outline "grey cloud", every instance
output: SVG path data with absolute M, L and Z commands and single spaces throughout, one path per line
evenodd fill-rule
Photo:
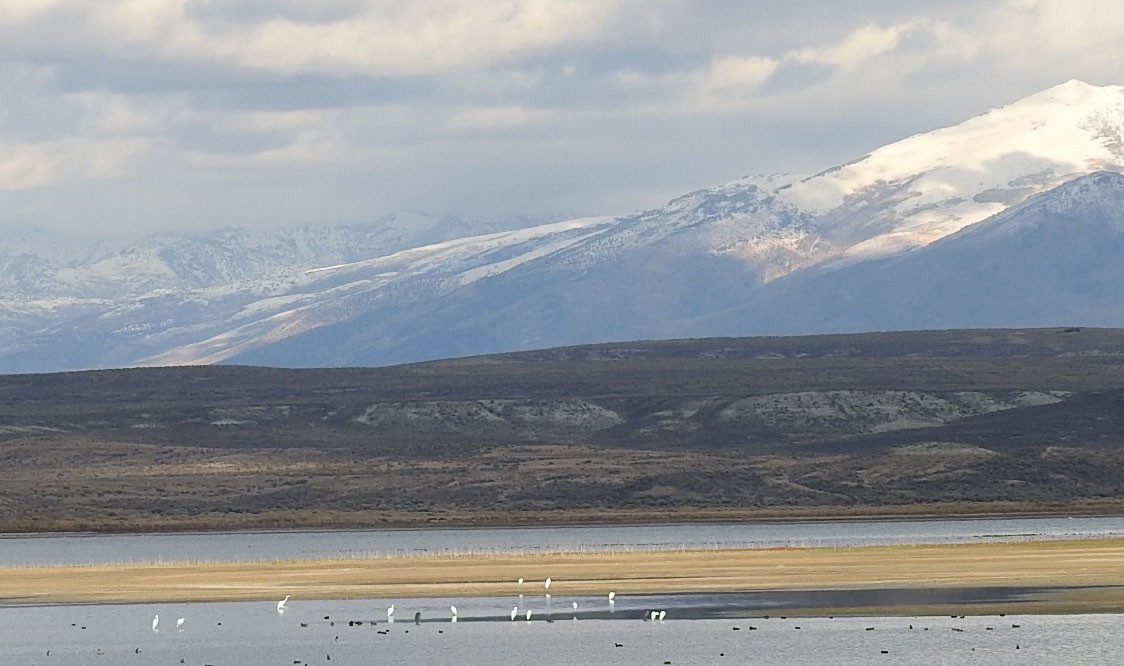
M 365 0 L 319 0 L 312 2 L 305 0 L 190 0 L 184 4 L 184 13 L 189 19 L 211 22 L 254 23 L 266 20 L 282 18 L 304 23 L 326 23 L 345 20 L 359 14 L 371 4 Z
M 61 91 L 105 90 L 128 94 L 182 94 L 201 108 L 244 110 L 286 110 L 312 108 L 335 108 L 414 100 L 437 91 L 437 79 L 432 77 L 391 78 L 383 77 L 334 76 L 307 74 L 285 76 L 274 73 L 208 64 L 150 61 L 101 60 L 97 61 L 70 60 L 55 65 L 57 87 Z

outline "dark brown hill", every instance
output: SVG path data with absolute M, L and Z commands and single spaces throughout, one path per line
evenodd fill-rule
M 225 366 L 137 369 L 0 377 L 0 458 L 7 480 L 0 492 L 0 529 L 115 529 L 497 522 L 725 517 L 801 512 L 808 515 L 883 512 L 1114 510 L 1124 497 L 1124 331 L 1101 329 L 946 331 L 778 338 L 718 339 L 602 344 L 383 368 L 295 370 Z

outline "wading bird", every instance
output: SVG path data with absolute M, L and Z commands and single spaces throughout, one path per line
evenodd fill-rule
M 286 609 L 286 604 L 290 597 L 290 595 L 286 595 L 286 597 L 277 603 L 276 607 L 277 613 L 283 613 Z

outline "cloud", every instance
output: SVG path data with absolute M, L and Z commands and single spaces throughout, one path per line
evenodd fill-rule
M 56 186 L 79 182 L 112 180 L 119 178 L 126 172 L 128 163 L 148 148 L 148 142 L 142 139 L 105 140 L 82 138 L 70 138 L 34 143 L 0 144 L 0 190 L 25 190 Z
M 555 115 L 550 111 L 519 106 L 506 106 L 502 107 L 478 107 L 461 110 L 452 119 L 451 126 L 455 128 L 500 128 L 539 124 L 550 121 Z
M 594 41 L 627 3 L 590 0 L 531 0 L 499 2 L 488 0 L 426 0 L 408 3 L 379 1 L 327 0 L 315 3 L 214 2 L 174 0 L 120 0 L 92 3 L 81 0 L 58 0 L 48 3 L 19 2 L 14 10 L 0 11 L 0 32 L 13 48 L 46 56 L 54 52 L 92 53 L 124 60 L 154 60 L 166 62 L 229 63 L 241 67 L 286 75 L 313 74 L 403 77 L 462 71 L 551 51 L 556 46 Z
M 903 35 L 917 28 L 918 21 L 911 21 L 906 23 L 884 27 L 871 24 L 862 27 L 852 32 L 836 43 L 823 48 L 800 49 L 792 53 L 790 57 L 796 60 L 847 69 L 852 69 L 868 62 L 872 59 L 892 51 L 899 43 Z
M 43 225 L 82 227 L 94 206 L 103 225 L 140 230 L 244 223 L 350 222 L 375 219 L 399 207 L 471 215 L 615 213 L 656 205 L 675 195 L 753 172 L 823 169 L 901 137 L 951 123 L 1074 77 L 1100 84 L 1124 83 L 1124 16 L 1115 0 L 1018 0 L 905 3 L 895 0 L 752 0 L 727 4 L 698 0 L 320 0 L 6 0 L 0 7 L 0 219 L 31 219 Z

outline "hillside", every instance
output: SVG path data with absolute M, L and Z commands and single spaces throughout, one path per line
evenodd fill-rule
M 1124 506 L 1124 329 L 1064 329 L 943 331 L 776 338 L 701 339 L 572 347 L 375 369 L 285 370 L 238 366 L 159 368 L 0 377 L 0 459 L 8 473 L 0 497 L 1 530 L 108 529 L 509 522 L 751 516 L 795 512 L 810 515 L 885 512 L 1057 511 Z
M 751 176 L 691 192 L 648 210 L 535 224 L 528 220 L 468 223 L 403 213 L 361 226 L 243 230 L 154 238 L 121 249 L 82 244 L 65 252 L 35 235 L 10 234 L 0 251 L 0 373 L 219 363 L 313 368 L 383 365 L 598 342 L 726 336 L 815 334 L 885 330 L 1124 325 L 1124 291 L 1120 290 L 1124 227 L 1124 88 L 1070 81 L 948 126 L 902 139 L 816 173 Z M 33 251 L 37 245 L 52 245 L 43 257 Z

